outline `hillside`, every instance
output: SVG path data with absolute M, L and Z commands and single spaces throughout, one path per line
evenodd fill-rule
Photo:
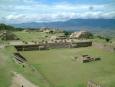
M 70 29 L 68 30 L 75 30 L 80 28 L 84 28 L 91 29 L 89 28 L 98 29 L 96 28 L 101 29 L 99 28 L 114 29 L 115 27 L 114 23 L 115 25 L 115 19 L 69 19 L 71 20 L 64 21 L 50 22 L 37 22 L 25 23 L 17 24 L 13 24 L 13 26 L 18 27 L 26 27 L 24 28 L 32 27 L 30 28 L 44 27 L 57 28 L 61 28 L 66 30 Z

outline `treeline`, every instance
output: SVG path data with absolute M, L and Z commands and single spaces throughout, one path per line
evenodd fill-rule
M 0 23 L 0 31 L 3 30 L 8 30 L 12 31 L 23 30 L 23 28 L 16 28 L 10 25 L 7 25 L 2 23 L 1 25 Z

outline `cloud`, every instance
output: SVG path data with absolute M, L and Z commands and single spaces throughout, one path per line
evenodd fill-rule
M 14 23 L 12 22 L 17 23 L 32 22 L 34 21 L 35 22 L 49 22 L 58 21 L 62 21 L 70 19 L 79 18 L 85 19 L 90 18 L 104 18 L 109 19 L 115 17 L 115 12 L 110 12 L 104 13 L 100 11 L 96 12 L 92 12 L 88 11 L 90 12 L 84 12 L 84 14 L 78 13 L 73 13 L 75 12 L 71 13 L 72 12 L 68 13 L 65 12 L 61 13 L 55 13 L 49 14 L 51 13 L 47 14 L 21 14 L 9 15 L 4 18 L 5 21 L 6 19 L 6 23 L 7 22 Z
M 43 21 L 47 22 L 48 21 L 61 21 L 76 18 L 107 18 L 115 18 L 115 10 L 113 5 L 105 4 L 87 4 L 71 3 L 62 3 L 46 4 L 40 2 L 36 0 L 1 0 L 0 7 L 0 13 L 2 13 L 1 17 L 0 15 L 0 20 L 1 22 L 3 18 L 5 22 L 14 23 L 18 23 L 31 22 L 35 21 L 39 22 Z M 6 4 L 3 4 L 4 3 Z

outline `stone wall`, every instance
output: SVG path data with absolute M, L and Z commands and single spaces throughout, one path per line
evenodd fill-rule
M 69 43 L 48 43 L 47 46 L 49 48 L 70 48 L 71 46 L 71 44 Z
M 71 44 L 76 44 L 76 47 L 85 47 L 92 46 L 92 42 L 91 41 L 87 41 L 85 42 L 81 42 L 73 43 Z
M 87 87 L 101 87 L 100 84 L 98 84 L 92 81 L 88 81 Z
M 72 48 L 85 47 L 92 46 L 92 42 L 78 42 L 74 43 L 66 42 L 67 43 L 62 42 L 60 43 L 47 43 L 43 44 L 29 45 L 30 44 L 22 45 L 17 45 L 14 47 L 18 50 L 16 51 L 26 51 L 39 50 L 45 50 L 57 48 Z
M 47 50 L 49 48 L 45 47 L 47 46 L 43 44 L 41 45 L 17 45 L 14 47 L 18 50 L 16 51 L 26 51 L 39 50 Z

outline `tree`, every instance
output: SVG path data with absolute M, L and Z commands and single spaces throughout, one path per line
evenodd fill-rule
M 109 38 L 105 38 L 106 42 L 110 42 L 110 39 Z
M 51 29 L 49 33 L 52 34 L 55 32 L 52 30 Z
M 17 29 L 12 26 L 8 25 L 2 23 L 1 25 L 0 23 L 0 30 L 15 30 Z
M 69 34 L 70 36 L 70 32 L 64 31 L 64 35 L 67 37 Z

